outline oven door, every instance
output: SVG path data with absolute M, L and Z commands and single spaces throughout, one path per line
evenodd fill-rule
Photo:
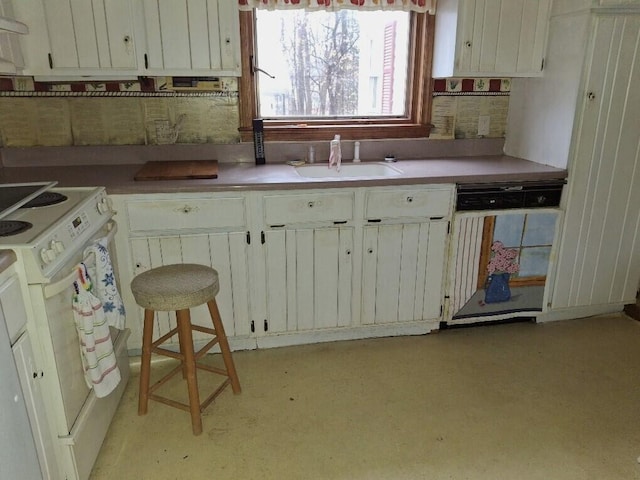
M 561 211 L 556 208 L 527 209 L 493 210 L 456 213 L 454 219 L 449 280 L 449 301 L 445 320 L 447 325 L 464 324 L 502 320 L 520 317 L 535 317 L 546 310 L 548 292 L 550 288 L 549 274 L 555 254 L 554 247 Z
M 84 249 L 100 238 L 107 237 L 110 246 L 118 226 L 114 221 L 110 221 L 100 230 L 63 266 L 56 273 L 49 284 L 36 286 L 41 289 L 44 311 L 50 334 L 50 340 L 61 393 L 65 419 L 65 435 L 71 433 L 84 405 L 91 392 L 85 381 L 78 335 L 72 310 L 72 298 L 74 291 L 74 283 L 78 278 L 74 268 L 81 262 L 85 262 L 90 275 L 95 260 L 92 255 L 87 258 L 83 258 Z M 111 328 L 111 333 L 114 349 L 119 342 L 118 337 L 122 331 Z M 110 255 L 115 266 L 112 248 L 110 248 Z

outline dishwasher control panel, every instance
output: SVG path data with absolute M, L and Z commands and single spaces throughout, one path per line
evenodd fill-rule
M 495 210 L 526 208 L 546 208 L 559 206 L 565 180 L 551 181 L 510 183 L 466 184 L 458 184 L 456 199 L 456 211 Z

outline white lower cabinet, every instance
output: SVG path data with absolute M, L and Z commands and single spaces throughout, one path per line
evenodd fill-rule
M 248 272 L 247 267 L 246 232 L 227 233 L 196 234 L 190 235 L 173 235 L 135 238 L 131 238 L 131 247 L 134 275 L 159 266 L 178 263 L 196 263 L 213 267 L 219 274 L 220 290 L 216 298 L 223 321 L 226 334 L 233 337 L 249 334 Z M 157 321 L 154 336 L 158 338 L 171 330 L 172 321 L 176 319 L 173 313 L 160 312 L 156 314 Z M 211 327 L 211 320 L 206 304 L 192 309 L 192 320 L 195 324 Z M 194 332 L 194 338 L 205 338 L 205 334 Z M 171 340 L 177 342 L 177 336 Z
M 405 223 L 364 227 L 363 245 L 362 290 L 362 324 L 375 324 L 405 322 L 427 319 L 438 319 L 442 316 L 443 296 L 443 273 L 445 266 L 445 254 L 448 225 L 448 220 L 418 223 Z
M 183 194 L 150 194 L 146 195 L 117 195 L 111 197 L 117 212 L 116 218 L 120 227 L 116 236 L 116 247 L 122 285 L 121 291 L 127 312 L 128 323 L 131 333 L 128 343 L 130 350 L 139 350 L 142 344 L 143 310 L 136 303 L 130 288 L 130 282 L 136 275 L 152 268 L 175 263 L 196 263 L 213 267 L 219 274 L 220 290 L 216 298 L 226 333 L 232 340 L 232 348 L 249 348 L 256 342 L 250 340 L 252 294 L 249 276 L 248 246 L 250 241 L 246 218 L 246 197 L 241 195 Z M 175 313 L 157 312 L 153 338 L 158 338 L 170 330 L 175 321 Z M 191 310 L 193 323 L 211 327 L 211 318 L 205 304 Z M 195 340 L 203 338 L 205 334 L 194 332 Z M 177 336 L 171 340 L 177 342 Z
M 150 268 L 173 263 L 198 263 L 213 266 L 220 274 L 220 292 L 217 298 L 232 350 L 368 337 L 426 333 L 438 327 L 444 295 L 443 282 L 454 185 L 347 188 L 231 193 L 112 195 L 119 225 L 116 244 L 123 294 L 132 333 L 128 343 L 133 351 L 141 348 L 143 310 L 135 304 L 129 285 L 135 275 Z M 162 312 L 156 315 L 156 338 L 168 331 L 175 320 L 173 313 Z M 193 322 L 208 324 L 210 320 L 205 305 L 192 310 Z
M 267 231 L 265 235 L 266 263 L 267 318 L 266 329 L 269 333 L 303 331 L 350 326 L 353 321 L 351 304 L 352 296 L 353 266 L 353 227 L 331 228 L 331 227 L 318 228 L 285 229 Z

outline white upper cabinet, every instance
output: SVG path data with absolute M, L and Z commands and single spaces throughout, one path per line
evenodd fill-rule
M 145 65 L 145 75 L 203 75 L 240 76 L 240 50 L 239 17 L 237 2 L 226 0 L 143 0 L 143 13 L 146 36 Z
M 549 14 L 551 0 L 439 0 L 436 17 L 433 69 L 433 76 L 437 78 L 460 76 L 505 76 L 514 77 L 539 76 L 542 72 Z
M 24 74 L 43 77 L 82 76 L 130 78 L 137 75 L 240 76 L 240 48 L 239 13 L 236 1 L 226 0 L 12 0 L 17 19 L 29 26 L 30 34 L 22 36 L 20 40 L 25 65 Z M 3 52 L 3 41 L 0 33 L 0 53 Z
M 22 44 L 26 61 L 25 73 L 36 75 L 135 75 L 137 66 L 132 4 L 129 0 L 22 0 L 14 3 L 14 7 L 19 18 L 30 26 L 31 35 L 25 37 Z

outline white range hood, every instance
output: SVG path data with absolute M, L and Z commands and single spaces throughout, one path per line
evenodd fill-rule
M 0 16 L 0 31 L 4 32 L 22 34 L 27 34 L 29 30 L 28 29 L 27 25 L 23 23 L 8 17 Z
M 9 0 L 0 0 L 0 74 L 15 74 L 20 72 L 24 66 L 23 58 L 18 40 L 17 35 L 29 34 L 29 30 L 27 25 L 19 21 L 15 20 L 12 6 Z

